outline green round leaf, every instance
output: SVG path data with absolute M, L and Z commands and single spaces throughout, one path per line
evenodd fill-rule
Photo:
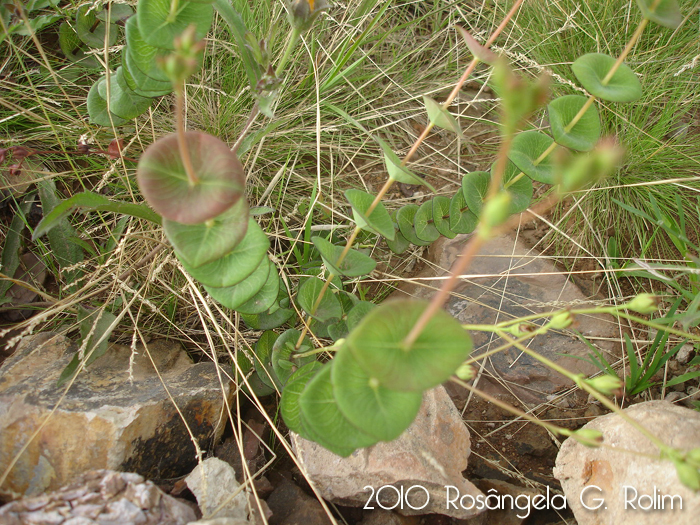
M 597 109 L 594 103 L 590 105 L 575 125 L 567 132 L 567 128 L 589 99 L 579 95 L 566 95 L 553 100 L 548 106 L 548 111 L 550 126 L 555 141 L 563 146 L 579 151 L 591 151 L 600 138 L 601 127 Z
M 129 4 L 118 4 L 114 2 L 111 2 L 111 7 L 105 6 L 103 10 L 96 15 L 98 19 L 104 21 L 104 22 L 117 23 L 130 17 L 135 13 Z
M 138 95 L 127 85 L 123 72 L 122 67 L 119 67 L 114 75 L 112 75 L 112 79 L 110 94 L 110 111 L 121 118 L 129 120 L 137 117 L 147 110 L 151 106 L 152 99 Z
M 670 28 L 677 28 L 683 20 L 682 13 L 676 0 L 636 0 L 638 5 L 643 13 L 644 17 L 660 25 Z M 655 5 L 654 9 L 651 8 Z
M 184 32 L 187 27 L 194 23 L 196 29 L 195 33 L 198 40 L 202 39 L 207 35 L 212 21 L 213 9 L 210 4 L 199 3 L 182 0 L 175 2 L 171 0 L 139 0 L 137 12 L 138 27 L 145 41 L 150 45 L 166 49 L 174 50 L 174 39 Z M 173 6 L 177 6 L 177 10 L 173 10 Z
M 396 217 L 400 232 L 409 242 L 417 246 L 427 246 L 432 243 L 419 238 L 416 234 L 414 227 L 414 222 L 415 216 L 419 208 L 416 204 L 409 204 L 398 210 Z
M 248 226 L 245 236 L 233 250 L 223 257 L 212 262 L 196 268 L 191 267 L 183 258 L 179 258 L 186 271 L 194 278 L 206 286 L 217 288 L 229 287 L 241 282 L 253 273 L 261 264 L 270 245 L 269 240 L 258 224 L 251 217 L 248 221 Z
M 259 398 L 275 393 L 276 389 L 271 387 L 263 382 L 260 377 L 257 373 L 252 373 L 248 378 L 248 383 L 252 389 L 252 393 Z M 246 394 L 251 395 L 250 391 L 245 384 L 241 381 L 240 385 L 242 389 Z
M 239 160 L 226 143 L 217 138 L 202 132 L 189 131 L 185 133 L 185 141 L 197 182 L 191 183 L 186 172 L 178 144 L 177 134 L 171 134 L 161 138 L 149 146 L 140 158 L 137 169 L 137 179 L 142 193 L 154 210 L 167 219 L 186 224 L 196 224 L 214 218 L 228 209 L 242 197 L 245 181 L 244 170 Z
M 137 21 L 137 17 L 132 17 L 127 20 L 125 27 L 126 40 L 129 52 L 133 61 L 133 65 L 137 67 L 142 73 L 154 80 L 170 84 L 170 80 L 158 63 L 158 58 L 168 55 L 169 52 L 160 47 L 156 47 L 148 44 L 139 31 L 139 26 Z
M 351 424 L 339 409 L 333 394 L 333 387 L 330 380 L 331 372 L 331 363 L 326 363 L 307 384 L 299 398 L 303 426 L 308 428 L 312 433 L 323 439 L 320 444 L 335 454 L 346 457 L 359 448 L 364 448 L 375 444 L 378 440 L 362 431 Z
M 273 346 L 280 335 L 270 330 L 263 333 L 255 344 L 254 349 L 256 358 L 254 364 L 257 374 L 262 382 L 271 388 L 276 388 L 276 383 L 272 366 L 272 358 Z
M 73 28 L 66 22 L 62 22 L 59 27 L 59 46 L 64 54 L 71 62 L 80 63 L 81 66 L 92 68 L 100 68 L 100 63 L 95 57 L 86 55 L 85 51 L 83 48 L 83 43 Z
M 285 324 L 295 313 L 293 309 L 277 307 L 276 309 L 274 306 L 267 311 L 259 314 L 251 315 L 241 314 L 241 317 L 247 326 L 255 330 L 267 330 L 279 327 Z
M 278 387 L 284 388 L 292 374 L 299 368 L 316 360 L 315 354 L 299 358 L 293 357 L 294 354 L 301 353 L 312 349 L 312 345 L 306 336 L 300 346 L 299 350 L 295 350 L 295 346 L 301 335 L 300 331 L 293 329 L 289 329 L 279 336 L 273 345 L 270 359 Z
M 311 239 L 313 243 L 319 251 L 326 267 L 336 275 L 341 275 L 349 277 L 356 277 L 369 274 L 373 271 L 376 266 L 376 262 L 370 257 L 365 254 L 354 249 L 350 249 L 340 265 L 336 264 L 344 249 L 343 247 L 334 245 L 324 238 L 317 236 Z
M 130 52 L 130 49 L 127 45 L 122 51 L 122 66 L 124 73 L 124 77 L 127 84 L 134 92 L 143 96 L 154 97 L 166 95 L 173 91 L 171 82 L 163 82 L 155 80 L 149 77 L 137 67 Z
M 405 347 L 404 340 L 428 305 L 427 301 L 410 300 L 406 299 L 387 302 L 372 310 L 348 336 L 346 343 L 355 358 L 365 372 L 378 379 L 381 385 L 387 388 L 404 392 L 421 392 L 438 385 L 447 380 L 468 356 L 472 348 L 471 338 L 458 322 L 443 310 L 438 310 L 427 324 L 411 347 Z
M 273 264 L 268 259 L 264 259 L 260 264 L 247 278 L 235 285 L 221 288 L 210 287 L 205 285 L 204 287 L 211 297 L 227 308 L 235 310 L 255 296 L 265 285 L 271 272 Z
M 418 209 L 414 217 L 414 227 L 416 236 L 420 239 L 429 242 L 433 242 L 439 238 L 440 234 L 433 222 L 433 205 L 431 201 L 425 201 Z
M 163 224 L 164 232 L 174 247 L 179 257 L 186 261 L 189 266 L 196 268 L 216 260 L 231 252 L 246 235 L 249 221 L 248 216 L 248 207 L 246 199 L 242 198 L 235 204 L 222 214 L 204 223 L 187 225 L 164 219 Z
M 619 68 L 608 82 L 604 83 L 605 78 L 616 62 L 615 58 L 599 53 L 591 53 L 579 57 L 572 65 L 572 70 L 583 87 L 592 95 L 602 99 L 614 102 L 632 102 L 642 97 L 642 87 L 637 77 L 627 65 L 621 64 Z
M 462 191 L 457 191 L 450 202 L 449 217 L 449 225 L 451 230 L 456 234 L 466 234 L 471 233 L 475 229 L 478 222 L 478 217 L 469 210 Z
M 329 289 L 327 289 L 316 311 L 312 314 L 313 308 L 324 286 L 324 281 L 316 277 L 310 277 L 304 281 L 299 288 L 297 300 L 302 309 L 308 314 L 322 322 L 332 318 L 340 318 L 342 315 L 342 309 L 339 301 Z
M 329 324 L 328 331 L 329 337 L 335 341 L 346 338 L 349 332 L 346 320 L 341 320 L 335 323 Z
M 555 179 L 554 166 L 551 154 L 540 160 L 541 155 L 554 143 L 553 139 L 547 135 L 538 131 L 532 130 L 526 132 L 522 132 L 516 135 L 512 142 L 511 148 L 508 153 L 508 157 L 515 165 L 520 170 L 532 179 L 550 185 L 555 183 Z
M 395 231 L 395 239 L 391 240 L 387 238 L 385 239 L 387 244 L 391 251 L 397 254 L 401 254 L 407 250 L 410 244 L 408 240 L 403 236 L 400 231 Z
M 104 76 L 96 82 L 95 82 L 88 93 L 87 100 L 87 107 L 90 121 L 97 125 L 107 127 L 124 125 L 130 121 L 121 118 L 108 111 L 106 101 L 99 93 L 100 89 L 107 82 Z
M 356 427 L 379 440 L 390 441 L 400 436 L 410 425 L 415 418 L 420 408 L 422 400 L 422 392 L 402 392 L 388 389 L 380 385 L 378 380 L 364 371 L 347 348 L 342 348 L 335 354 L 331 368 L 331 378 L 334 396 L 343 415 Z
M 299 405 L 299 397 L 304 390 L 308 382 L 323 365 L 316 361 L 303 366 L 293 373 L 290 377 L 282 393 L 280 401 L 280 412 L 285 423 L 290 430 L 299 434 L 303 434 L 303 429 L 301 425 L 301 417 Z
M 111 47 L 116 43 L 118 35 L 118 27 L 114 24 L 106 24 L 98 20 L 96 11 L 91 9 L 92 5 L 83 5 L 76 11 L 76 18 L 75 29 L 78 36 L 84 43 L 93 48 L 103 48 L 105 45 L 106 32 L 109 27 L 109 34 L 107 37 L 107 47 Z
M 368 301 L 360 301 L 348 312 L 347 317 L 347 325 L 349 330 L 352 331 L 369 312 L 377 306 L 373 303 Z
M 393 240 L 395 232 L 392 221 L 384 205 L 380 202 L 368 217 L 366 213 L 375 198 L 368 193 L 360 190 L 350 189 L 344 193 L 353 210 L 353 217 L 358 227 L 365 229 L 389 239 Z
M 235 309 L 242 314 L 246 314 L 250 315 L 263 313 L 273 306 L 277 298 L 280 286 L 280 278 L 273 263 L 270 263 L 270 271 L 267 280 L 261 289 L 251 299 L 240 305 Z
M 511 197 L 509 214 L 514 214 L 519 213 L 527 209 L 531 202 L 533 194 L 533 188 L 532 181 L 529 177 L 522 175 L 520 170 L 512 162 L 508 162 L 506 168 L 501 186 L 506 188 Z M 496 163 L 492 164 L 492 171 L 495 169 Z
M 490 173 L 483 171 L 476 171 L 465 174 L 462 180 L 462 190 L 466 204 L 471 211 L 476 215 L 480 214 L 487 195 L 491 176 Z
M 432 200 L 433 212 L 432 216 L 434 225 L 440 235 L 444 236 L 451 239 L 457 235 L 456 232 L 452 231 L 449 226 L 450 212 L 450 199 L 444 196 L 440 195 L 434 197 Z

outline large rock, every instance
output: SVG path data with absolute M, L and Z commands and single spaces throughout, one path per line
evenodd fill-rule
M 186 525 L 196 519 L 195 511 L 184 503 L 164 493 L 150 481 L 146 481 L 138 474 L 100 470 L 83 474 L 72 483 L 56 491 L 38 496 L 24 498 L 0 507 L 0 523 L 7 525 L 22 525 L 26 524 L 51 525 Z
M 174 400 L 196 439 L 206 449 L 210 439 L 220 437 L 225 420 L 222 416 L 224 396 L 230 395 L 230 385 L 225 381 L 222 389 L 213 363 L 192 363 L 180 346 L 158 341 L 148 344 L 149 352 L 169 392 L 166 392 L 143 348 L 139 347 L 131 367 L 133 382 L 129 380 L 130 348 L 116 345 L 79 375 L 64 398 L 65 385 L 58 387 L 57 380 L 77 349 L 66 337 L 50 333 L 43 333 L 22 340 L 15 354 L 0 367 L 0 476 L 9 468 L 9 473 L 0 490 L 13 497 L 24 494 L 33 495 L 63 486 L 80 473 L 99 468 L 136 472 L 150 479 L 172 478 L 188 473 L 196 464 L 196 453 L 188 431 L 169 396 Z
M 563 444 L 558 455 L 554 474 L 560 481 L 569 504 L 580 525 L 657 525 L 661 523 L 672 523 L 676 525 L 695 525 L 700 518 L 700 496 L 680 483 L 673 464 L 669 461 L 653 459 L 644 454 L 658 457 L 659 451 L 647 438 L 616 414 L 609 414 L 592 421 L 583 427 L 602 431 L 607 447 L 588 448 L 569 438 Z M 623 411 L 669 446 L 685 450 L 700 447 L 700 413 L 662 401 L 651 401 L 632 406 Z M 627 453 L 609 448 L 613 447 L 637 453 Z
M 511 235 L 503 235 L 488 242 L 474 259 L 465 276 L 454 290 L 445 309 L 462 323 L 477 324 L 492 324 L 518 317 L 567 308 L 583 307 L 589 300 L 553 263 Z M 489 357 L 479 381 L 479 388 L 494 394 L 514 394 L 519 400 L 537 405 L 548 401 L 552 395 L 572 386 L 572 382 L 514 347 Z M 391 297 L 410 296 L 429 299 L 443 282 L 433 278 L 447 275 L 469 240 L 469 236 L 459 235 L 453 239 L 442 238 L 431 245 L 427 257 L 432 265 L 416 277 L 416 283 L 403 284 Z M 563 330 L 536 337 L 530 348 L 574 373 L 591 374 L 600 371 L 590 364 L 575 357 L 585 357 L 591 352 L 587 345 Z M 577 316 L 575 328 L 585 336 L 591 337 L 604 353 L 613 351 L 611 340 L 618 336 L 611 316 Z M 486 332 L 472 332 L 476 354 L 500 346 L 504 341 Z
M 382 506 L 390 507 L 396 502 L 397 490 L 407 492 L 410 505 L 423 508 L 414 511 L 408 504 L 398 504 L 395 510 L 403 514 L 424 514 L 437 513 L 463 519 L 476 515 L 478 511 L 457 505 L 447 506 L 447 486 L 453 486 L 451 499 L 458 493 L 462 496 L 477 496 L 482 493 L 460 473 L 466 469 L 470 450 L 470 435 L 454 405 L 442 386 L 425 393 L 422 406 L 414 422 L 400 437 L 391 442 L 381 442 L 369 448 L 359 450 L 347 458 L 337 456 L 315 443 L 292 433 L 292 443 L 303 471 L 324 499 L 343 505 L 364 507 L 372 494 L 366 487 L 371 486 L 376 491 L 370 505 L 379 509 L 376 499 L 378 490 Z M 426 495 L 422 488 L 428 490 L 429 500 L 425 507 Z M 379 489 L 392 484 L 395 488 Z M 420 488 L 409 489 L 416 485 Z

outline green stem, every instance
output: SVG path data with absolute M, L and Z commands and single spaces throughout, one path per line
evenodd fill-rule
M 184 81 L 176 89 L 176 129 L 178 144 L 182 161 L 187 175 L 190 186 L 194 186 L 199 183 L 199 179 L 193 167 L 185 135 L 184 114 Z
M 285 68 L 298 41 L 301 33 L 299 29 L 293 27 L 291 35 L 286 48 L 280 61 L 276 69 L 275 74 L 276 77 L 280 77 Z

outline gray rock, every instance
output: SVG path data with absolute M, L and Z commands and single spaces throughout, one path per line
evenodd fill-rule
M 272 514 L 268 521 L 270 525 L 327 525 L 331 522 L 321 504 L 314 498 L 308 495 L 299 487 L 284 477 L 283 479 L 267 499 L 267 504 Z
M 245 521 L 248 514 L 247 494 L 236 479 L 234 469 L 227 463 L 217 458 L 212 457 L 205 460 L 193 470 L 185 480 L 188 487 L 196 497 L 203 516 L 210 518 L 228 518 Z
M 78 477 L 76 481 L 56 491 L 36 497 L 27 497 L 10 503 L 0 508 L 0 523 L 7 525 L 21 525 L 26 524 L 49 525 L 184 525 L 196 520 L 195 512 L 186 504 L 164 493 L 151 482 L 136 474 L 101 470 L 86 473 Z
M 223 395 L 214 363 L 193 364 L 179 345 L 158 341 L 149 344 L 149 352 L 168 389 L 167 394 L 150 361 L 141 347 L 133 360 L 133 383 L 129 379 L 130 348 L 115 344 L 77 378 L 65 397 L 60 399 L 67 385 L 57 387 L 57 380 L 78 347 L 61 335 L 44 333 L 23 339 L 14 355 L 0 367 L 0 427 L 3 437 L 0 443 L 0 475 L 9 468 L 9 474 L 0 489 L 15 498 L 21 495 L 34 495 L 63 486 L 81 473 L 98 468 L 137 472 L 151 479 L 173 478 L 190 472 L 196 464 L 195 450 L 187 430 L 168 395 L 174 399 L 197 440 L 206 448 L 210 439 L 218 438 L 223 430 L 223 398 L 232 392 L 226 381 Z
M 463 519 L 476 515 L 478 510 L 447 507 L 445 486 L 453 485 L 461 496 L 481 494 L 476 487 L 462 476 L 461 472 L 466 469 L 470 450 L 470 438 L 469 433 L 454 405 L 442 386 L 425 393 L 421 410 L 412 425 L 397 439 L 389 443 L 381 442 L 369 448 L 359 450 L 346 459 L 328 451 L 319 445 L 292 433 L 292 442 L 303 472 L 326 500 L 343 505 L 364 507 L 372 493 L 365 487 L 370 486 L 375 489 L 375 498 L 371 501 L 376 509 L 376 491 L 382 487 L 392 484 L 396 489 L 387 488 L 381 491 L 380 500 L 386 508 L 396 502 L 396 490 L 407 490 L 416 485 L 426 488 L 430 496 L 428 504 L 423 509 L 413 510 L 407 505 L 394 509 L 403 514 L 422 514 L 437 513 Z M 418 487 L 409 492 L 408 500 L 413 507 L 422 507 L 426 501 L 426 494 Z
M 360 525 L 420 525 L 420 518 L 413 516 L 406 516 L 390 511 L 379 509 L 377 509 L 370 512 L 360 523 Z
M 580 525 L 656 525 L 663 523 L 686 525 L 697 524 L 700 513 L 700 496 L 681 484 L 672 463 L 640 455 L 658 456 L 658 449 L 645 437 L 616 414 L 612 413 L 588 423 L 585 427 L 602 431 L 607 446 L 639 453 L 631 454 L 605 447 L 588 448 L 569 438 L 563 444 L 558 455 L 554 475 L 560 480 L 571 509 Z M 685 450 L 700 447 L 700 413 L 662 401 L 651 401 L 638 404 L 624 410 L 626 414 L 634 419 L 669 446 Z M 584 504 L 594 509 L 601 498 L 605 501 L 598 510 L 585 509 Z M 679 498 L 682 503 L 682 511 L 679 507 Z
M 554 264 L 510 235 L 504 235 L 488 242 L 473 261 L 465 277 L 453 292 L 446 309 L 461 322 L 473 324 L 491 324 L 521 316 L 579 306 L 587 302 L 587 298 Z M 537 404 L 546 402 L 548 396 L 572 386 L 572 382 L 516 349 L 512 348 L 490 357 L 479 383 L 479 388 L 493 394 L 514 395 L 523 402 Z M 591 352 L 587 346 L 564 330 L 536 337 L 530 348 L 574 373 L 592 374 L 599 371 L 593 365 L 570 356 L 586 356 Z M 459 235 L 453 239 L 442 238 L 431 245 L 427 258 L 433 265 L 416 277 L 418 281 L 447 275 L 470 237 L 465 235 Z M 599 338 L 618 338 L 611 316 L 577 316 L 575 328 L 584 335 Z M 409 283 L 403 286 L 390 297 L 410 296 L 429 299 L 442 281 L 428 281 L 429 287 Z M 476 354 L 501 345 L 502 340 L 485 332 L 472 332 Z M 612 342 L 595 339 L 596 343 L 604 353 L 612 351 Z

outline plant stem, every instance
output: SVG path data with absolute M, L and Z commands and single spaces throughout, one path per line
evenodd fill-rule
M 292 52 L 296 45 L 301 33 L 299 29 L 293 27 L 291 35 L 284 52 L 282 57 L 275 71 L 275 76 L 280 77 L 286 66 L 288 62 L 291 57 Z
M 601 82 L 604 86 L 608 84 L 634 46 L 637 42 L 649 21 L 650 19 L 644 18 L 639 24 L 623 51 L 619 56 L 613 66 L 603 79 Z
M 179 150 L 185 171 L 187 175 L 190 186 L 195 186 L 199 181 L 192 164 L 190 153 L 187 143 L 185 134 L 184 111 L 184 81 L 176 89 L 176 130 Z
M 259 113 L 259 102 L 256 101 L 246 122 L 237 140 L 232 147 L 231 150 L 236 155 L 246 135 L 250 129 L 256 118 Z

